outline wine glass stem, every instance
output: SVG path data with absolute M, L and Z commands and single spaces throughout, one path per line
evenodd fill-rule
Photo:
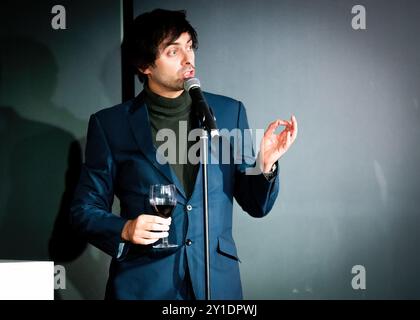
M 168 237 L 164 237 L 163 239 L 162 237 L 162 245 L 164 246 L 168 246 L 169 242 L 168 244 Z

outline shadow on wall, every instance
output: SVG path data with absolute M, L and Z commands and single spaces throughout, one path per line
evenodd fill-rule
M 82 162 L 81 142 L 77 140 L 72 133 L 61 128 L 70 125 L 74 127 L 81 125 L 78 120 L 67 111 L 54 105 L 51 100 L 57 83 L 58 66 L 50 50 L 44 45 L 29 38 L 21 37 L 0 39 L 3 48 L 0 53 L 0 259 L 35 260 L 52 260 L 57 264 L 73 261 L 82 254 L 88 244 L 70 229 L 68 217 L 69 209 L 74 190 L 78 181 Z M 74 279 L 70 278 L 71 272 L 67 272 L 68 281 L 82 294 L 95 284 L 77 274 Z M 84 261 L 90 266 L 90 270 L 96 270 L 95 264 L 103 263 L 91 257 L 92 261 Z M 84 255 L 84 259 L 89 260 L 89 256 Z

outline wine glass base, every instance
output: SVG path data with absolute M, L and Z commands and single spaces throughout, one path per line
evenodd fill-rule
M 159 245 L 154 245 L 153 248 L 158 249 L 162 249 L 175 248 L 179 246 L 180 245 L 174 244 L 157 244 Z

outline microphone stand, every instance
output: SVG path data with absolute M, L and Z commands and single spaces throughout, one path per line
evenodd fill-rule
M 209 241 L 208 204 L 208 139 L 208 133 L 205 127 L 201 130 L 200 140 L 202 149 L 201 156 L 201 161 L 203 176 L 203 214 L 204 236 L 204 255 L 205 277 L 205 300 L 211 300 L 210 281 L 210 272 L 209 249 Z
M 210 133 L 210 139 L 215 136 L 219 136 L 219 132 L 218 132 L 215 118 L 212 110 L 208 106 L 202 93 L 200 87 L 200 81 L 196 78 L 189 78 L 184 83 L 184 89 L 189 92 L 192 99 L 196 101 L 198 110 L 197 108 L 195 111 L 200 123 L 201 130 L 200 141 L 200 145 L 202 152 L 200 152 L 203 176 L 203 205 L 204 249 L 205 285 L 205 300 L 211 300 L 210 283 L 209 232 L 208 184 L 208 158 L 209 136 Z
M 208 196 L 208 157 L 209 135 L 208 131 L 210 131 L 210 139 L 216 136 L 219 136 L 219 133 L 217 129 L 208 130 L 204 123 L 202 123 L 202 129 L 200 137 L 201 145 L 202 149 L 201 156 L 201 160 L 203 176 L 203 215 L 204 237 L 204 254 L 205 276 L 205 300 L 211 300 L 210 279 L 210 266 L 209 243 L 209 219 Z

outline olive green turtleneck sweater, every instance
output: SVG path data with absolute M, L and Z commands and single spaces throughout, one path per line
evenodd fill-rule
M 188 162 L 187 151 L 195 141 L 185 143 L 187 136 L 179 136 L 179 121 L 186 121 L 187 135 L 194 126 L 191 108 L 191 98 L 185 90 L 178 98 L 168 98 L 157 95 L 153 92 L 145 84 L 144 88 L 145 92 L 145 100 L 148 110 L 151 128 L 153 142 L 156 148 L 167 142 L 167 138 L 165 141 L 157 141 L 156 137 L 158 130 L 166 128 L 172 130 L 176 135 L 176 159 L 176 163 L 170 162 L 170 165 L 183 187 L 187 197 L 190 197 L 194 186 L 198 166 Z M 167 158 L 167 151 L 165 155 Z

